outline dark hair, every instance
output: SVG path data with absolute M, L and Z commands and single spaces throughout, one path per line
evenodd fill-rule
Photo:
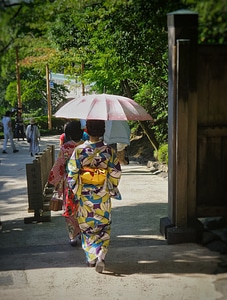
M 93 136 L 102 137 L 104 135 L 105 131 L 105 121 L 103 120 L 87 120 L 86 123 L 86 127 L 88 135 Z
M 65 128 L 65 133 L 67 141 L 71 140 L 78 141 L 82 139 L 83 131 L 81 128 L 81 126 L 80 121 L 72 121 L 67 124 Z
M 6 111 L 5 116 L 9 117 L 10 115 L 11 117 L 11 111 Z

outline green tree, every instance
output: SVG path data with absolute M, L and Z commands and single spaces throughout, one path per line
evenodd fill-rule
M 167 53 L 168 49 L 167 36 L 167 13 L 186 7 L 199 13 L 199 42 L 226 43 L 226 6 L 224 0 L 217 0 L 214 4 L 212 0 L 201 1 L 189 0 L 115 0 L 111 1 L 101 0 L 73 0 L 63 1 L 35 0 L 25 2 L 9 7 L 1 3 L 0 17 L 1 21 L 0 28 L 2 33 L 0 41 L 1 85 L 1 104 L 6 105 L 5 95 L 8 101 L 15 101 L 15 46 L 19 47 L 22 78 L 22 97 L 25 104 L 29 103 L 30 99 L 37 99 L 28 105 L 29 109 L 35 108 L 36 103 L 45 103 L 45 90 L 44 86 L 45 66 L 48 62 L 52 71 L 65 73 L 86 83 L 95 83 L 94 88 L 97 92 L 102 92 L 125 95 L 134 99 L 142 105 L 154 118 L 154 124 L 147 122 L 141 125 L 149 136 L 156 147 L 167 140 L 168 75 L 168 69 Z M 57 93 L 60 87 L 56 86 L 56 103 L 64 98 L 64 94 Z M 84 72 L 80 67 L 84 65 Z
M 209 0 L 204 1 L 188 0 L 183 1 L 187 4 L 190 9 L 198 13 L 199 19 L 199 43 L 208 44 L 227 44 L 227 6 L 225 0 L 215 0 L 217 1 Z
M 20 69 L 21 85 L 21 97 L 24 111 L 46 114 L 47 110 L 46 91 L 45 70 L 46 64 L 50 61 L 55 61 L 52 57 L 57 57 L 55 48 L 51 48 L 44 34 L 47 24 L 46 20 L 49 16 L 45 10 L 51 5 L 49 1 L 45 1 L 45 8 L 43 10 L 42 1 L 23 2 L 13 5 L 2 4 L 2 9 L 0 12 L 0 17 L 3 21 L 1 24 L 2 34 L 0 42 L 1 84 L 1 95 L 0 102 L 1 106 L 8 109 L 17 107 L 17 98 L 16 67 L 15 63 L 16 59 L 16 46 L 19 50 Z M 53 110 L 62 101 L 66 101 L 66 93 L 68 91 L 65 86 L 56 84 L 52 90 L 52 102 Z M 46 10 L 50 12 L 51 10 Z
M 149 136 L 152 136 L 153 143 L 157 148 L 160 141 L 167 139 L 167 95 L 168 91 L 167 82 L 167 36 L 166 15 L 169 11 L 181 8 L 180 1 L 122 1 L 86 1 L 73 11 L 69 19 L 67 10 L 58 15 L 55 23 L 51 24 L 49 31 L 50 35 L 60 49 L 72 47 L 77 50 L 77 64 L 85 62 L 85 71 L 82 79 L 91 82 L 95 82 L 94 89 L 99 92 L 103 92 L 123 95 L 134 98 L 148 110 L 156 120 L 155 124 L 143 127 Z M 70 34 L 63 34 L 65 27 Z M 145 98 L 143 92 L 146 88 L 146 96 Z M 61 39 L 56 38 L 60 35 Z

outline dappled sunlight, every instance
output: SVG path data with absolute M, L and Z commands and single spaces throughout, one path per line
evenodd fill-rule
M 151 239 L 151 240 L 153 239 L 164 240 L 164 237 L 155 235 L 119 235 L 115 237 L 119 238 L 138 239 Z
M 105 274 L 122 277 L 134 273 L 159 275 L 156 274 L 209 274 L 214 273 L 217 267 L 218 259 L 217 255 L 205 248 L 195 244 L 168 245 L 166 240 L 160 233 L 159 227 L 160 219 L 166 216 L 168 211 L 167 197 L 168 191 L 167 180 L 161 177 L 153 175 L 149 172 L 147 166 L 136 165 L 122 166 L 123 173 L 119 188 L 123 199 L 119 201 L 112 199 L 112 215 L 111 238 L 109 250 L 106 260 L 106 267 Z M 66 270 L 73 267 L 81 269 L 85 272 L 92 272 L 86 268 L 84 254 L 80 244 L 75 249 L 69 245 L 67 232 L 64 219 L 61 215 L 62 212 L 51 212 L 51 222 L 36 222 L 29 224 L 24 224 L 24 218 L 34 215 L 28 212 L 28 202 L 25 165 L 34 160 L 27 153 L 27 145 L 24 144 L 26 155 L 22 155 L 21 165 L 16 169 L 10 166 L 10 175 L 1 179 L 0 197 L 2 229 L 0 233 L 0 253 L 2 270 L 15 270 L 15 265 L 12 261 L 12 257 L 16 257 L 18 270 L 54 269 L 59 268 Z M 57 146 L 59 141 L 57 136 L 53 141 Z M 52 141 L 48 140 L 48 144 L 52 144 Z M 19 155 L 23 150 L 16 157 L 20 159 Z M 45 140 L 41 142 L 45 145 Z

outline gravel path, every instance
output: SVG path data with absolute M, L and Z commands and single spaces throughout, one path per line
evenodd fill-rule
M 73 248 L 68 244 L 65 224 L 60 212 L 51 212 L 51 222 L 31 224 L 24 224 L 24 218 L 32 215 L 27 212 L 28 207 L 26 173 L 26 163 L 30 163 L 33 159 L 29 156 L 27 143 L 22 141 L 15 141 L 20 151 L 15 155 L 8 149 L 9 155 L 0 154 L 0 214 L 3 225 L 0 235 L 0 299 L 5 300 L 53 300 L 59 300 L 71 297 L 77 299 L 87 299 L 136 300 L 151 299 L 158 300 L 203 299 L 201 300 L 227 299 L 227 273 L 219 273 L 218 264 L 223 257 L 218 253 L 196 244 L 167 245 L 166 240 L 159 234 L 159 220 L 168 215 L 168 184 L 167 179 L 160 176 L 153 175 L 146 166 L 134 163 L 122 167 L 122 176 L 120 188 L 123 197 L 123 201 L 113 201 L 111 244 L 106 261 L 106 268 L 104 274 L 97 274 L 93 268 L 87 268 L 84 262 L 85 258 L 83 251 L 80 246 Z M 56 155 L 58 149 L 58 136 L 41 138 L 41 150 L 44 150 L 47 144 L 56 144 Z

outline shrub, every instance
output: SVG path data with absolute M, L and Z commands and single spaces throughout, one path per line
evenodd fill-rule
M 159 162 L 168 164 L 168 144 L 164 144 L 162 145 L 161 145 L 157 151 L 155 151 L 154 155 L 155 157 Z

